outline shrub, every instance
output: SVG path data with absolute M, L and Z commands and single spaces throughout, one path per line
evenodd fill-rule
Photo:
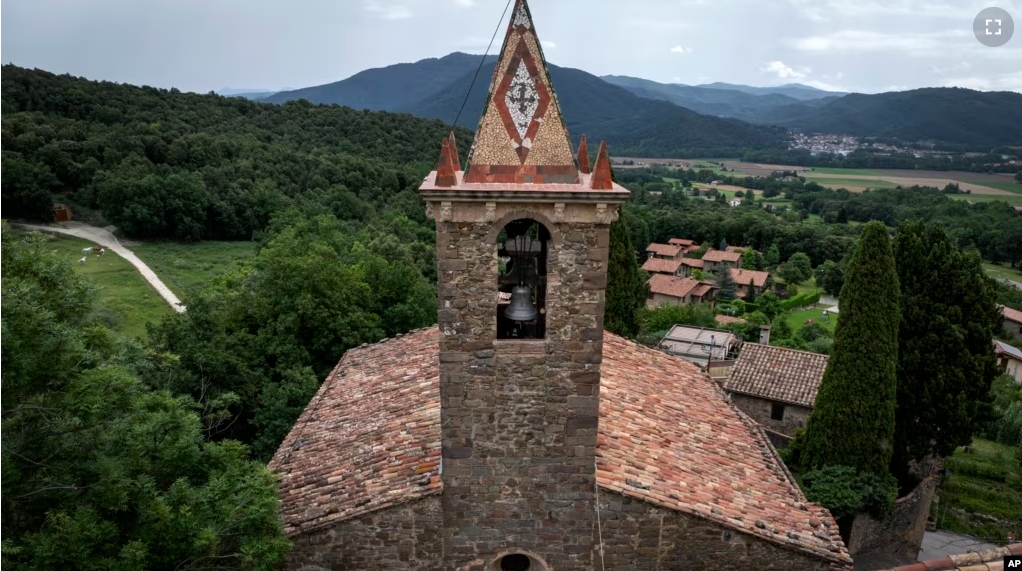
M 883 477 L 870 473 L 860 472 L 849 466 L 831 465 L 803 474 L 803 488 L 808 500 L 822 504 L 830 510 L 836 519 L 865 512 L 879 518 L 890 512 L 893 507 L 897 494 L 897 482 L 890 474 Z

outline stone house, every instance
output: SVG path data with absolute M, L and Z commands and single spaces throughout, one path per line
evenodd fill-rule
M 737 286 L 736 294 L 740 298 L 744 298 L 748 296 L 750 292 L 754 292 L 754 296 L 758 296 L 765 292 L 767 280 L 770 276 L 769 272 L 731 268 L 729 271 Z
M 829 358 L 825 355 L 754 343 L 745 343 L 724 386 L 734 404 L 768 430 L 791 438 L 797 429 L 805 425 L 812 407 Z
M 525 0 L 516 0 L 467 167 L 463 172 L 452 138 L 445 138 L 437 167 L 419 188 L 437 229 L 439 325 L 345 352 L 282 443 L 269 466 L 278 475 L 284 526 L 294 545 L 287 567 L 294 570 L 510 571 L 701 570 L 737 569 L 849 571 L 852 563 L 829 511 L 806 500 L 759 426 L 727 402 L 722 390 L 690 362 L 603 332 L 610 227 L 629 192 L 612 182 L 605 144 L 590 171 L 587 152 L 573 155 Z M 507 253 L 524 272 L 512 285 L 502 282 L 497 260 Z M 509 309 L 498 309 L 499 293 L 511 293 Z M 522 241 L 537 243 L 538 248 L 516 246 Z
M 711 283 L 693 279 L 662 274 L 653 274 L 648 283 L 648 290 L 647 307 L 652 308 L 667 305 L 685 305 L 693 303 L 707 303 L 713 301 L 717 287 Z
M 716 272 L 724 268 L 732 268 L 736 269 L 740 266 L 741 254 L 737 252 L 731 252 L 716 250 L 708 250 L 702 258 L 704 265 L 704 270 L 708 272 Z
M 998 340 L 993 341 L 996 356 L 999 365 L 1004 373 L 1010 375 L 1022 385 L 1022 350 Z
M 1001 309 L 1004 320 L 1003 325 L 1006 332 L 1010 335 L 1017 339 L 1022 339 L 1022 312 L 1002 305 Z
M 698 270 L 703 271 L 705 263 L 701 259 L 687 258 L 683 258 L 681 261 L 681 266 L 679 269 L 679 274 L 683 277 L 687 277 L 694 274 L 694 270 Z
M 683 255 L 694 251 L 700 249 L 700 244 L 696 243 L 694 240 L 677 238 L 672 238 L 667 242 L 671 245 L 681 246 L 683 249 Z
M 649 258 L 655 258 L 671 260 L 678 259 L 682 257 L 685 249 L 681 246 L 668 244 L 652 243 L 647 247 L 646 252 Z

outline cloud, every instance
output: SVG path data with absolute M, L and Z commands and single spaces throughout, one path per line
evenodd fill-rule
M 781 61 L 771 61 L 760 68 L 760 72 L 774 74 L 778 77 L 783 79 L 790 78 L 804 78 L 806 74 L 798 71 L 786 65 Z
M 942 18 L 971 21 L 978 9 L 966 2 L 944 3 L 920 0 L 789 0 L 788 3 L 799 9 L 802 16 L 814 21 L 844 20 L 849 18 L 864 17 L 876 19 L 886 17 L 904 16 L 915 18 Z
M 672 53 L 685 55 L 683 54 L 692 54 L 692 48 L 688 47 L 684 47 L 677 45 L 670 49 L 671 54 Z
M 555 49 L 559 46 L 554 42 L 550 41 L 544 41 L 541 46 L 545 49 Z
M 930 65 L 929 68 L 933 74 L 938 75 L 957 74 L 971 69 L 971 65 L 965 61 L 942 66 L 936 65 Z
M 464 7 L 470 7 L 474 5 L 476 1 L 472 0 L 454 0 L 457 5 Z
M 984 91 L 1009 91 L 1022 92 L 1022 71 L 1018 71 L 980 78 L 972 76 L 966 77 L 951 78 L 944 81 L 943 85 L 949 87 L 962 87 Z
M 794 40 L 794 47 L 802 51 L 815 52 L 838 51 L 879 51 L 900 50 L 917 52 L 947 51 L 951 39 L 972 36 L 971 28 L 967 30 L 947 30 L 929 33 L 910 33 L 902 31 L 888 34 L 873 31 L 851 30 L 840 30 L 828 35 L 807 37 Z
M 413 16 L 413 12 L 406 7 L 398 4 L 390 5 L 383 5 L 375 1 L 370 1 L 365 4 L 365 9 L 370 12 L 380 15 L 383 19 L 392 20 L 406 19 Z

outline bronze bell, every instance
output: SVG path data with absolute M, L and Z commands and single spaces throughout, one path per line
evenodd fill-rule
M 518 322 L 526 322 L 538 319 L 538 313 L 531 301 L 531 291 L 530 287 L 523 285 L 518 285 L 513 288 L 512 295 L 509 305 L 504 314 L 507 319 Z

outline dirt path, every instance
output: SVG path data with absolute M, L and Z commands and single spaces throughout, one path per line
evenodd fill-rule
M 69 235 L 91 241 L 117 254 L 133 265 L 143 277 L 172 308 L 179 313 L 185 311 L 186 307 L 180 300 L 147 265 L 130 250 L 120 243 L 116 237 L 107 230 L 78 222 L 71 221 L 59 224 L 47 225 L 17 224 L 20 226 L 38 231 L 51 232 Z

